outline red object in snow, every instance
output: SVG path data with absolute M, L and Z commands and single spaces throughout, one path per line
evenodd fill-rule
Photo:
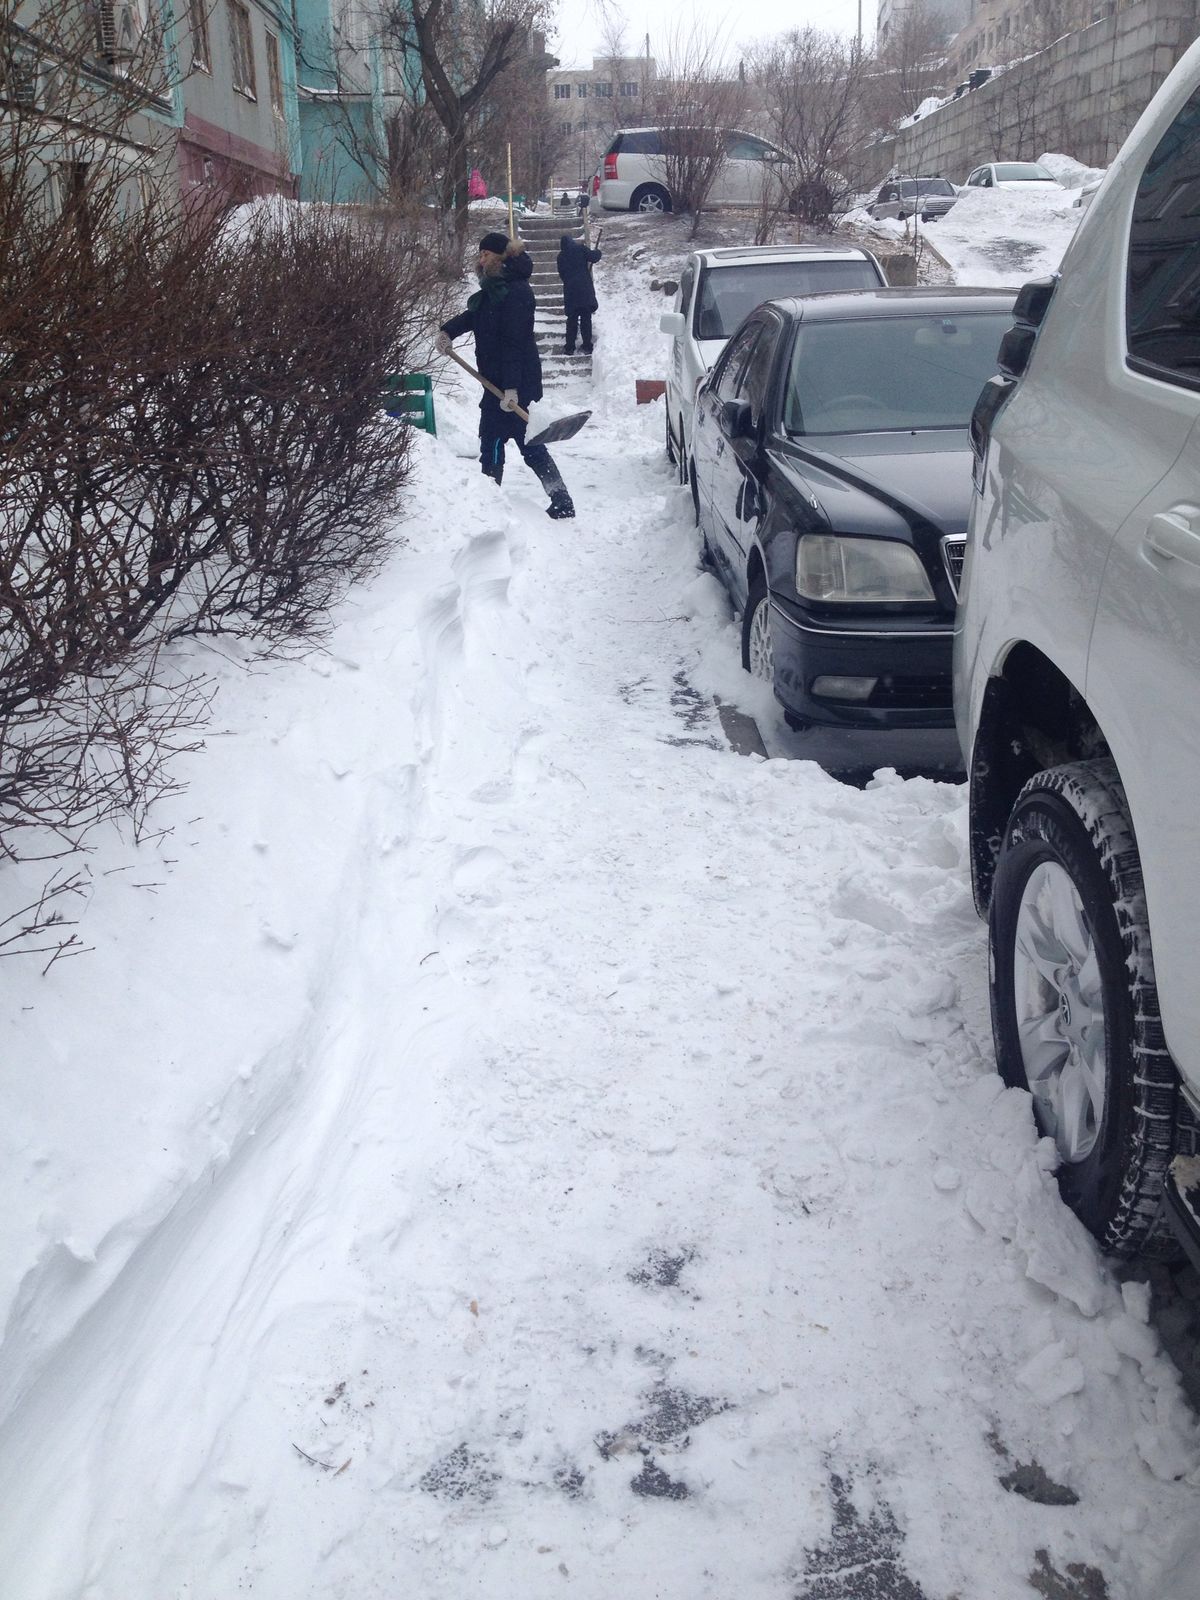
M 468 199 L 473 200 L 486 198 L 488 194 L 488 189 L 477 168 L 472 168 L 469 175 L 468 188 Z
M 666 385 L 664 381 L 659 380 L 635 379 L 636 403 L 640 405 L 651 403 L 665 394 Z

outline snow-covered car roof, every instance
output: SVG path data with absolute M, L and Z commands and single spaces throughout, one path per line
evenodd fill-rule
M 860 246 L 843 246 L 794 245 L 790 246 L 762 246 L 716 247 L 693 252 L 696 259 L 708 267 L 756 262 L 796 260 L 861 260 L 869 257 L 869 252 Z

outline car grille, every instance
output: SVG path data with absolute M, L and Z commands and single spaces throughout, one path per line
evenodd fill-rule
M 956 599 L 959 594 L 965 559 L 966 540 L 965 536 L 947 536 L 942 541 L 943 556 L 950 583 Z
M 900 676 L 880 678 L 867 703 L 869 707 L 899 709 L 949 709 L 952 705 L 952 681 L 950 675 L 929 675 L 925 676 Z

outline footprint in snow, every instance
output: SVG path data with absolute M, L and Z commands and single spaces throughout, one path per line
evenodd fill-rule
M 499 851 L 487 845 L 468 849 L 459 858 L 452 870 L 452 883 L 456 891 L 465 897 L 481 897 L 488 887 L 507 865 L 507 858 Z M 494 902 L 497 897 L 493 894 L 489 897 Z

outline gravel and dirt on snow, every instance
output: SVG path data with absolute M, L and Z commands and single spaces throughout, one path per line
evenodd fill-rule
M 48 968 L 0 962 L 5 1024 L 0 1283 L 0 1594 L 7 1600 L 349 1600 L 649 1596 L 677 1600 L 1195 1600 L 1200 1437 L 1148 1314 L 1148 1285 L 1118 1279 L 1062 1205 L 1024 1093 L 1004 1090 L 993 1069 L 982 932 L 969 899 L 962 787 L 882 770 L 861 789 L 840 784 L 813 762 L 739 756 L 726 744 L 713 696 L 771 723 L 770 699 L 739 670 L 736 628 L 720 588 L 701 568 L 690 502 L 664 461 L 662 407 L 633 405 L 633 379 L 662 370 L 651 262 L 616 249 L 600 266 L 594 388 L 559 391 L 542 410 L 593 405 L 592 423 L 557 456 L 580 509 L 575 523 L 549 522 L 536 481 L 514 457 L 499 490 L 476 467 L 474 393 L 445 373 L 389 571 L 346 605 L 325 649 L 266 666 L 234 650 L 181 653 L 220 688 L 207 746 L 181 763 L 187 791 L 161 807 L 156 838 L 97 840 L 82 930 L 91 952 Z

